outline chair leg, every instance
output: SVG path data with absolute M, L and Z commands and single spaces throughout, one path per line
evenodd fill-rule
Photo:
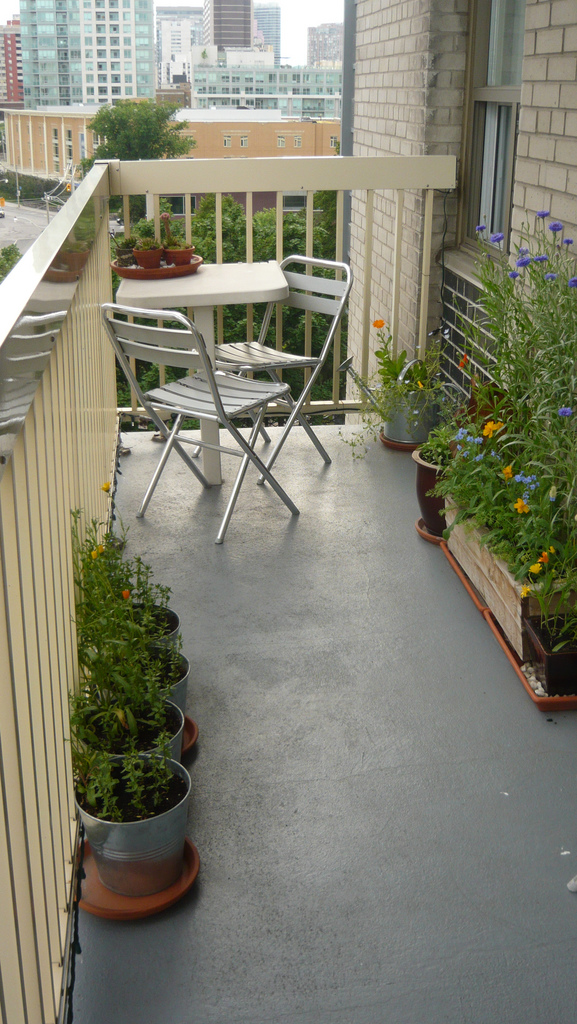
M 223 542 L 249 462 L 253 462 L 258 470 L 270 484 L 293 515 L 299 515 L 299 510 L 254 451 L 253 446 L 260 431 L 264 414 L 264 408 L 255 421 L 248 443 L 231 423 L 228 428 L 235 438 L 244 452 L 241 463 L 215 542 L 219 545 Z
M 267 461 L 266 466 L 270 470 L 282 448 L 295 421 L 298 420 L 326 464 L 331 464 L 332 460 L 316 434 L 300 410 L 305 401 L 320 370 L 320 366 L 312 375 L 298 402 L 295 402 L 290 393 L 285 397 L 285 401 L 291 406 L 291 411 L 282 433 Z M 269 374 L 275 382 L 280 382 L 280 379 L 274 370 L 268 370 Z M 257 483 L 264 484 L 264 477 L 260 474 Z
M 143 518 L 167 461 L 173 449 L 177 452 L 186 464 L 205 487 L 210 486 L 197 466 L 193 463 L 188 455 L 177 441 L 177 436 L 183 417 L 177 416 L 173 427 L 166 439 L 166 443 L 155 471 L 144 496 L 141 506 L 137 514 L 137 518 Z

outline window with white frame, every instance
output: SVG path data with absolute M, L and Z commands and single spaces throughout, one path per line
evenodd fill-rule
M 240 147 L 243 148 L 247 148 L 248 146 L 248 136 L 241 136 L 240 139 Z
M 297 135 L 295 136 L 294 137 L 294 148 L 301 148 L 302 146 L 302 137 Z
M 285 148 L 286 140 L 285 141 L 285 136 L 281 135 L 277 136 L 277 148 Z
M 508 240 L 513 181 L 513 172 L 520 100 L 526 0 L 478 0 L 476 7 L 473 63 L 472 100 L 469 188 L 466 212 L 466 234 L 468 238 L 476 238 L 476 227 L 485 224 L 487 234 L 502 232 Z
M 329 143 L 330 148 L 335 149 L 333 148 L 337 148 L 338 144 L 338 137 L 336 136 L 330 136 Z
M 223 146 L 226 148 L 231 148 L 232 144 L 232 137 L 229 135 L 224 135 L 223 138 Z

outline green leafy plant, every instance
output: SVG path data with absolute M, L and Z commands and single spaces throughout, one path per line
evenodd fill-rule
M 172 230 L 170 213 L 165 212 L 160 215 L 161 225 L 161 232 L 163 236 L 165 249 L 187 249 L 192 247 L 181 234 L 181 229 L 177 229 L 176 232 Z
M 465 351 L 462 362 L 467 366 L 474 359 L 485 375 L 475 383 L 471 414 L 455 434 L 455 456 L 446 469 L 437 491 L 451 498 L 458 510 L 456 522 L 470 521 L 484 528 L 484 540 L 495 554 L 505 560 L 522 587 L 522 596 L 533 595 L 539 603 L 542 623 L 554 635 L 554 649 L 577 644 L 577 612 L 573 596 L 577 589 L 577 529 L 575 520 L 577 479 L 577 279 L 571 239 L 563 237 L 563 225 L 555 220 L 545 226 L 547 211 L 539 212 L 534 233 L 525 227 L 513 255 L 509 258 L 484 241 L 481 229 L 479 276 L 482 287 L 479 317 L 467 333 L 470 355 Z
M 432 465 L 444 470 L 449 464 L 453 456 L 455 429 L 453 424 L 441 424 L 430 431 L 426 442 L 418 448 L 419 454 L 423 460 Z
M 134 250 L 139 251 L 149 251 L 163 248 L 162 243 L 157 239 L 153 237 L 139 237 L 134 247 Z
M 153 582 L 151 568 L 139 557 L 125 558 L 125 534 L 114 535 L 95 519 L 85 525 L 77 509 L 72 515 L 72 538 L 79 675 L 78 687 L 70 694 L 71 747 L 75 777 L 88 803 L 89 779 L 100 778 L 97 788 L 104 793 L 107 785 L 107 769 L 102 756 L 123 755 L 154 749 L 166 752 L 170 734 L 174 732 L 173 712 L 167 704 L 171 686 L 181 675 L 180 643 L 164 645 L 159 613 L 167 608 L 170 589 Z

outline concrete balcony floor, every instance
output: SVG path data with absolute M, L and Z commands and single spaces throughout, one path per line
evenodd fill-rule
M 355 462 L 333 426 L 321 430 L 334 462 L 327 468 L 298 428 L 278 463 L 278 476 L 302 511 L 295 519 L 249 470 L 224 546 L 213 543 L 228 486 L 204 492 L 178 458 L 173 455 L 144 521 L 133 518 L 160 451 L 147 434 L 124 435 L 133 453 L 122 461 L 116 505 L 129 531 L 130 547 L 153 565 L 157 579 L 170 585 L 183 624 L 184 651 L 193 662 L 188 711 L 200 726 L 188 831 L 200 853 L 201 869 L 194 891 L 170 910 L 142 921 L 120 924 L 81 913 L 74 1024 L 446 1024 L 576 1024 L 577 896 L 565 887 L 577 870 L 577 713 L 544 714 L 535 708 L 439 549 L 422 541 L 415 532 L 414 466 L 410 457 L 373 445 L 364 461 Z

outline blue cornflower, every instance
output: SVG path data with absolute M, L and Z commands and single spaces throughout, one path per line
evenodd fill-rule
M 461 440 L 467 436 L 467 430 L 464 428 L 460 428 L 457 432 L 455 436 L 456 441 L 457 440 Z
M 474 461 L 478 462 L 482 460 L 484 457 L 484 453 L 480 453 L 475 456 Z
M 516 483 L 524 482 L 524 477 L 522 473 L 520 473 L 515 475 L 514 479 Z
M 540 210 L 542 211 L 537 211 L 536 216 L 539 218 L 543 219 L 549 216 L 550 211 L 548 210 Z
M 472 437 L 471 440 L 477 445 L 481 445 L 483 442 L 483 438 L 481 437 Z
M 558 409 L 558 415 L 562 417 L 569 417 L 573 414 L 573 410 L 569 407 L 562 407 Z
M 552 221 L 548 226 L 549 230 L 553 232 L 553 233 L 557 233 L 563 231 L 563 224 L 558 221 Z
M 462 455 L 464 457 L 468 457 L 469 453 L 467 450 L 463 450 Z
M 475 231 L 478 233 L 482 232 L 486 230 L 486 226 L 485 224 L 481 224 L 476 226 Z
M 532 258 L 529 256 L 523 256 L 516 260 L 516 267 L 526 267 L 532 262 Z
M 549 258 L 546 254 L 542 254 L 535 257 L 534 258 L 534 262 L 538 262 L 539 263 L 548 261 L 548 257 Z
M 557 274 L 553 273 L 547 273 L 544 275 L 544 279 L 548 281 L 553 281 L 557 279 Z
M 528 491 L 525 491 L 523 495 L 523 500 L 527 505 L 529 501 L 529 495 Z
M 491 234 L 490 238 L 490 242 L 493 243 L 499 243 L 504 240 L 504 235 L 501 231 L 497 233 Z
M 573 239 L 571 238 L 564 238 L 562 243 L 568 246 L 573 244 Z
M 458 452 L 462 451 L 462 445 L 458 444 L 457 443 L 456 448 Z
M 518 272 L 519 271 L 510 271 L 508 275 L 513 280 L 519 277 L 520 276 Z
M 577 277 L 572 277 L 574 278 L 569 279 L 568 284 L 569 287 L 573 287 L 573 288 L 577 287 Z
M 526 247 L 520 247 L 518 251 L 518 255 L 521 256 L 528 255 L 530 250 Z

